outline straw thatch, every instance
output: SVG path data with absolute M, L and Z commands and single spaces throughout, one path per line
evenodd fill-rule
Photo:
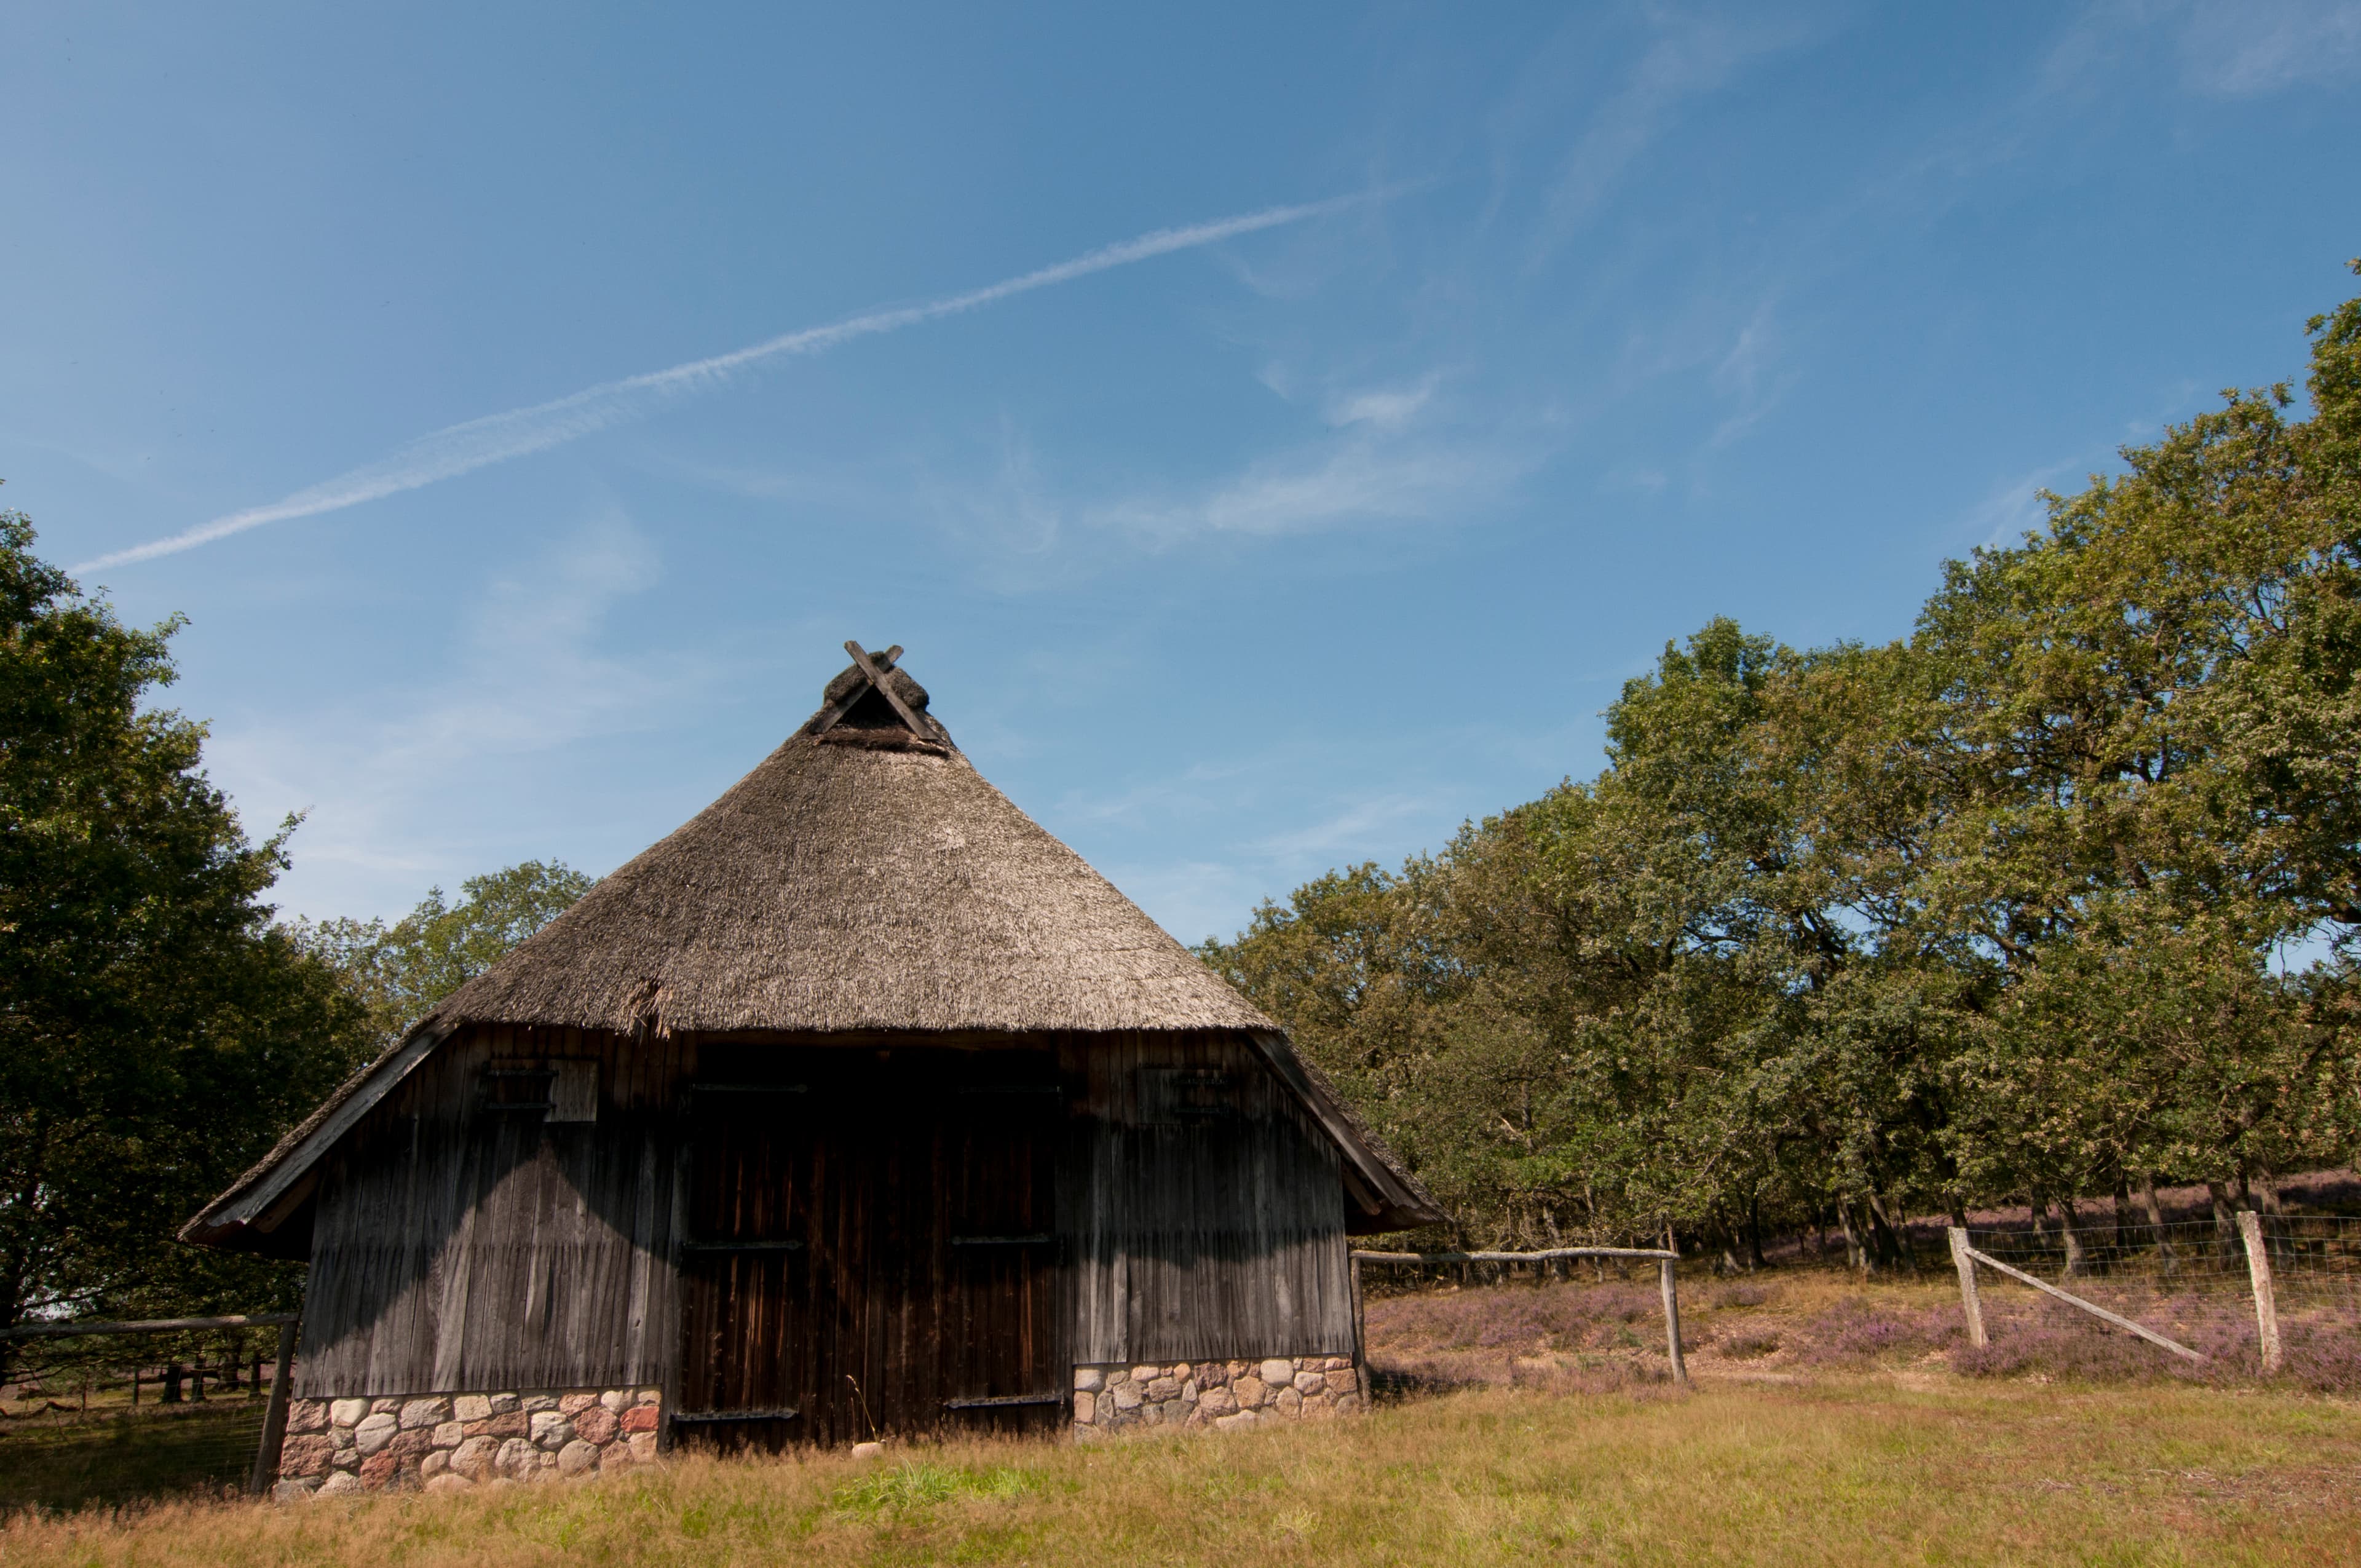
M 703 813 L 606 879 L 559 919 L 446 1000 L 434 1015 L 440 1023 L 496 1022 L 620 1031 L 1098 1031 L 1276 1027 L 1067 848 L 1018 810 L 948 743 L 870 719 L 873 693 L 824 736 L 806 726 Z M 896 669 L 906 700 L 926 695 Z

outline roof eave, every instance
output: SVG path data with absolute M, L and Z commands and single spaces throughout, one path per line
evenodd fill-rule
M 310 1116 L 236 1182 L 180 1229 L 179 1239 L 194 1244 L 252 1251 L 272 1251 L 261 1239 L 299 1211 L 308 1197 L 308 1179 L 323 1157 L 452 1032 L 452 1025 L 432 1014 L 370 1064 L 353 1075 Z

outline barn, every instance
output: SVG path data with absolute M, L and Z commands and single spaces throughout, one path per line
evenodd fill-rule
M 442 1003 L 183 1229 L 184 1240 L 309 1263 L 306 1305 L 280 1475 L 290 1492 L 569 1475 L 642 1462 L 680 1442 L 769 1448 L 988 1431 L 1097 1433 L 1145 1423 L 1227 1424 L 1350 1411 L 1361 1399 L 1348 1236 L 1439 1221 L 1433 1203 L 1264 1016 L 977 773 L 891 648 L 851 656 L 818 713 L 719 799 Z

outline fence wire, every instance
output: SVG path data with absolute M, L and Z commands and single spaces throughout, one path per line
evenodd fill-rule
M 2244 1241 L 2235 1224 L 2200 1220 L 2161 1224 L 2079 1224 L 2070 1238 L 2055 1222 L 2037 1231 L 2027 1228 L 1970 1231 L 1971 1245 L 2000 1261 L 2064 1286 L 2074 1280 L 2144 1287 L 2157 1293 L 2246 1297 L 2251 1293 L 2249 1266 Z M 2348 1216 L 2257 1216 L 2276 1293 L 2281 1306 L 2361 1309 L 2361 1220 Z
M 12 1341 L 5 1347 L 7 1372 L 0 1380 L 0 1512 L 32 1507 L 60 1510 L 161 1497 L 244 1490 L 261 1441 L 277 1341 L 274 1327 L 166 1333 L 102 1333 Z

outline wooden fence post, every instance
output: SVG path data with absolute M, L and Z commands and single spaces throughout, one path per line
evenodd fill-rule
M 1667 1257 L 1659 1263 L 1660 1286 L 1668 1339 L 1668 1354 L 1673 1378 L 1677 1386 L 1686 1387 L 1689 1381 L 1682 1348 L 1675 1272 L 1675 1262 Z
M 299 1324 L 291 1320 L 280 1324 L 274 1373 L 261 1435 L 248 1487 L 250 1493 L 260 1495 L 269 1492 L 276 1481 L 286 1428 L 291 1387 L 291 1371 Z
M 1969 1234 L 1963 1227 L 1949 1227 L 1949 1246 L 1958 1275 L 1963 1310 L 1970 1340 L 1972 1347 L 1982 1348 L 1988 1346 L 1988 1336 L 1982 1310 L 1974 1262 L 1969 1255 Z
M 1372 1407 L 1366 1349 L 1366 1321 L 1362 1259 L 1353 1255 L 1349 1260 L 1351 1297 L 1354 1326 L 1353 1354 L 1359 1395 L 1364 1410 Z
M 2268 1375 L 2276 1375 L 2282 1367 L 2282 1349 L 2277 1317 L 2273 1277 L 2258 1215 L 2251 1210 L 2238 1212 L 2237 1222 L 2246 1250 L 2258 1328 L 2263 1371 Z

